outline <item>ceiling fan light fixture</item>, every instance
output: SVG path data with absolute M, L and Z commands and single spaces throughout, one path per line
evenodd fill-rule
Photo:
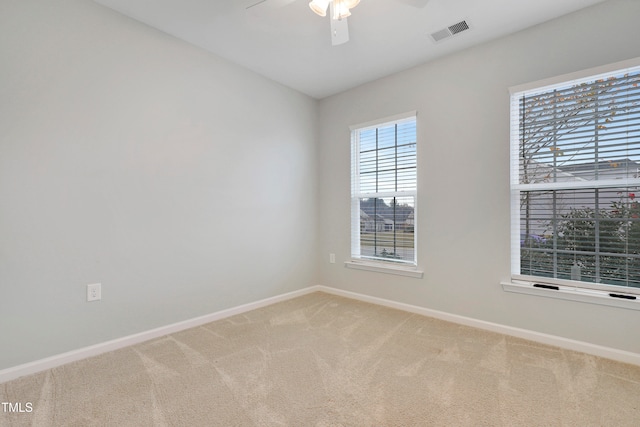
M 348 5 L 349 1 L 347 0 L 333 0 L 333 8 L 334 10 L 332 18 L 336 20 L 342 19 L 346 18 L 351 15 Z
M 326 13 L 329 3 L 330 0 L 311 0 L 309 4 L 309 6 L 313 12 L 322 17 L 326 17 Z

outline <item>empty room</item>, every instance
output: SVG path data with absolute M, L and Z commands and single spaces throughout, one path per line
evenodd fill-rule
M 0 426 L 639 426 L 640 419 L 640 0 L 0 0 Z

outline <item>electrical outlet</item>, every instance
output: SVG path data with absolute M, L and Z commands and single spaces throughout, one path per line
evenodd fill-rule
M 334 253 L 330 253 L 329 256 L 329 262 L 333 264 L 334 262 L 335 264 L 335 255 Z
M 87 301 L 93 301 L 100 300 L 101 298 L 101 284 L 99 283 L 95 283 L 93 284 L 88 284 L 87 287 Z

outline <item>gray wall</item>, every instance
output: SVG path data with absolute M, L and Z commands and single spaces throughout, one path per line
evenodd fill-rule
M 624 0 L 607 2 L 440 60 L 383 79 L 320 101 L 320 230 L 321 284 L 483 320 L 640 353 L 640 311 L 635 311 L 503 292 L 499 282 L 510 276 L 509 233 L 509 87 L 583 69 L 640 56 L 640 26 L 636 24 L 640 13 L 640 0 Z M 422 280 L 344 268 L 341 262 L 328 264 L 328 253 L 335 253 L 339 261 L 348 260 L 350 252 L 350 217 L 349 126 L 405 112 L 418 110 L 419 201 L 416 219 L 419 265 L 426 273 Z
M 612 1 L 496 41 L 363 86 L 317 103 L 313 100 L 86 0 L 2 0 L 0 7 L 0 319 L 0 369 L 316 284 L 322 284 L 453 313 L 640 353 L 639 312 L 502 292 L 499 281 L 509 277 L 508 87 L 640 55 L 639 1 Z M 336 253 L 339 261 L 349 258 L 349 125 L 359 123 L 418 109 L 420 172 L 418 218 L 419 262 L 426 275 L 421 280 L 343 268 L 343 263 L 328 264 L 328 253 Z M 85 303 L 85 285 L 95 282 L 103 283 L 103 301 Z
M 317 179 L 316 162 L 317 102 L 87 0 L 47 1 L 1 0 L 0 9 L 0 240 L 0 369 L 313 285 L 316 278 Z M 103 301 L 91 303 L 85 301 L 86 283 L 102 282 Z

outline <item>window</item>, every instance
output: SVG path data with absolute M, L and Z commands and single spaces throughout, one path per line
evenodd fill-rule
M 363 125 L 352 128 L 352 212 L 351 216 L 352 256 L 353 260 L 366 260 L 398 266 L 416 266 L 415 216 L 417 180 L 416 147 L 416 116 L 414 112 L 409 114 L 386 120 L 382 123 Z
M 511 92 L 511 171 L 512 217 L 511 253 L 512 279 L 532 282 L 533 286 L 554 290 L 572 286 L 580 289 L 607 290 L 607 295 L 634 300 L 633 294 L 640 294 L 640 67 L 629 67 L 556 84 Z

